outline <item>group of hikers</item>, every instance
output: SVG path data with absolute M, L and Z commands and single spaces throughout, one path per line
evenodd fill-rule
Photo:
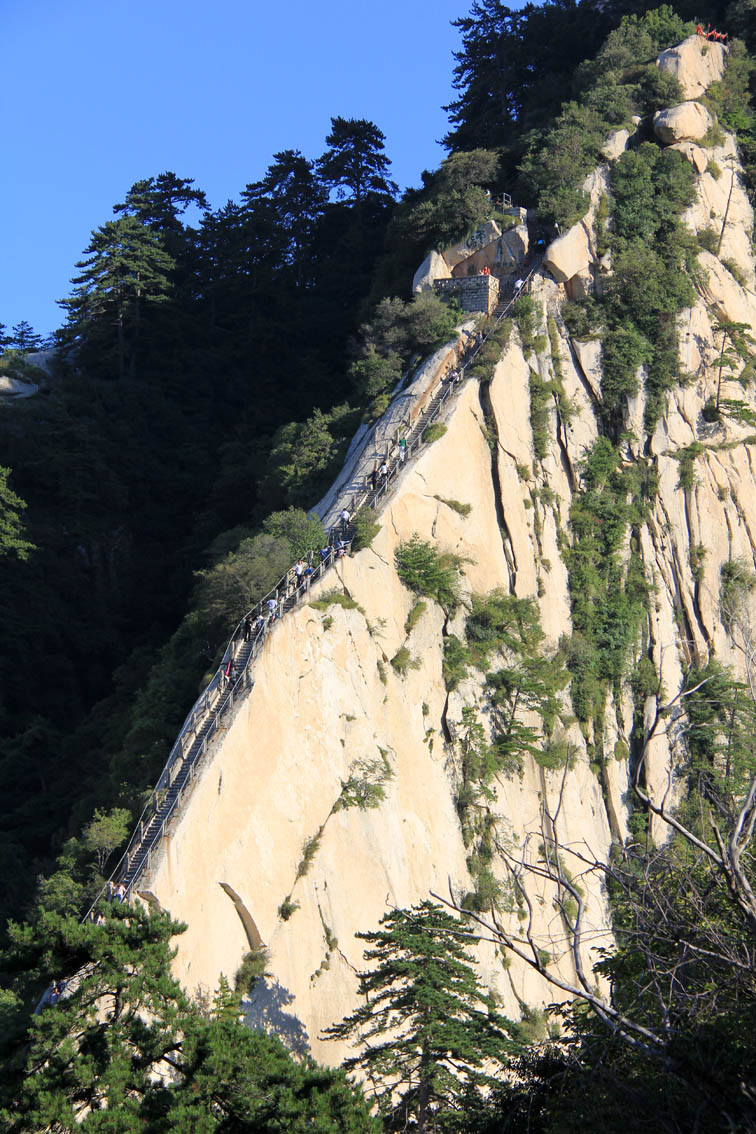
M 719 32 L 715 29 L 712 29 L 709 23 L 705 32 L 701 24 L 697 24 L 696 29 L 696 35 L 705 39 L 725 43 L 728 37 L 728 34 Z
M 308 591 L 317 571 L 318 559 L 322 568 L 346 555 L 350 545 L 348 537 L 351 515 L 347 509 L 343 509 L 340 516 L 340 536 L 332 535 L 332 540 L 321 548 L 317 554 L 312 550 L 299 558 L 273 593 L 257 607 L 257 613 L 249 613 L 243 620 L 240 627 L 240 638 L 242 642 L 256 642 L 283 613 L 287 600 L 293 597 L 297 598 Z M 230 656 L 223 666 L 223 685 L 233 688 L 239 675 L 234 657 Z
M 289 570 L 277 588 L 257 606 L 257 610 L 246 615 L 241 624 L 239 633 L 241 641 L 256 643 L 285 611 L 287 602 L 292 596 L 295 600 L 308 591 L 318 568 L 315 552 L 311 550 L 305 556 L 301 556 Z M 338 524 L 331 530 L 328 541 L 318 552 L 321 570 L 346 555 L 351 544 L 350 526 L 354 517 L 346 505 L 339 513 Z M 363 488 L 370 487 L 374 499 L 387 486 L 390 474 L 388 451 L 379 463 L 376 459 L 370 474 L 363 478 Z M 234 688 L 240 674 L 232 651 L 222 668 L 222 686 L 227 689 Z M 396 469 L 401 468 L 406 461 L 408 453 L 408 440 L 403 428 L 396 438 Z M 441 375 L 440 382 L 452 386 L 463 376 L 466 363 L 450 369 Z M 480 332 L 469 335 L 464 353 L 468 355 L 475 353 L 485 339 L 485 334 Z M 517 279 L 515 295 L 519 294 L 525 283 L 525 279 Z
M 318 561 L 322 569 L 347 555 L 351 542 L 350 528 L 353 517 L 346 505 L 339 513 L 338 523 L 331 531 L 328 541 L 317 553 L 312 550 L 299 558 L 269 597 L 259 604 L 256 612 L 249 613 L 242 621 L 239 633 L 242 642 L 256 642 L 283 613 L 290 598 L 298 598 L 308 591 L 317 571 Z M 376 461 L 370 475 L 364 478 L 364 488 L 369 486 L 374 494 L 387 485 L 389 477 L 388 455 L 379 462 Z M 234 688 L 239 675 L 238 668 L 232 653 L 224 663 L 222 669 L 222 683 L 225 688 Z M 406 462 L 408 449 L 406 437 L 402 431 L 396 441 L 398 467 Z M 448 381 L 456 380 L 461 372 L 456 369 L 444 377 Z

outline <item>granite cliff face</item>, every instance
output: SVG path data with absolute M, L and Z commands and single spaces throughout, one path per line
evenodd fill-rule
M 357 606 L 301 607 L 278 624 L 257 665 L 255 684 L 217 745 L 143 889 L 189 927 L 178 943 L 177 974 L 190 990 L 215 988 L 220 973 L 233 974 L 249 946 L 263 942 L 269 950 L 268 975 L 244 1004 L 251 1023 L 276 1028 L 293 1047 L 335 1064 L 345 1051 L 320 1039 L 321 1030 L 354 1008 L 363 947 L 354 932 L 374 928 L 386 908 L 407 906 L 435 893 L 460 897 L 473 888 L 455 800 L 461 778 L 459 739 L 463 706 L 475 706 L 486 728 L 489 724 L 483 674 L 473 670 L 454 692 L 447 691 L 442 672 L 444 635 L 464 635 L 465 605 L 450 618 L 432 600 L 409 633 L 404 625 L 415 600 L 396 575 L 394 551 L 414 534 L 464 558 L 463 592 L 482 595 L 496 589 L 537 600 L 548 654 L 571 629 L 571 597 L 564 557 L 571 502 L 581 490 L 581 462 L 601 430 L 601 343 L 570 339 L 561 314 L 567 296 L 599 286 L 609 267 L 596 250 L 595 205 L 608 186 L 607 167 L 600 167 L 586 185 L 594 203 L 578 232 L 561 240 L 580 247 L 573 273 L 553 245 L 547 258 L 563 266 L 550 277 L 539 275 L 533 290 L 539 321 L 533 350 L 525 351 L 515 329 L 487 388 L 469 380 L 446 413 L 447 433 L 410 462 L 379 516 L 381 527 L 370 548 L 344 560 L 311 596 L 339 587 Z M 723 228 L 719 256 L 701 251 L 698 298 L 679 318 L 681 366 L 689 381 L 675 390 L 652 436 L 644 437 L 642 393 L 627 406 L 623 460 L 628 467 L 643 455 L 658 473 L 658 494 L 640 530 L 640 552 L 652 599 L 642 639 L 668 697 L 679 691 L 687 665 L 712 657 L 737 668 L 738 658 L 719 618 L 720 569 L 727 560 L 756 561 L 756 436 L 740 415 L 707 422 L 703 406 L 717 395 L 753 405 L 753 394 L 738 382 L 742 365 L 720 371 L 723 319 L 756 327 L 756 287 L 751 240 L 753 222 L 731 137 L 721 146 L 682 149 L 696 172 L 696 201 L 683 218 L 689 229 Z M 538 856 L 539 832 L 561 796 L 561 840 L 601 859 L 627 833 L 628 747 L 634 708 L 628 692 L 608 702 L 602 738 L 575 724 L 565 691 L 563 734 L 573 756 L 566 770 L 549 770 L 526 755 L 522 773 L 496 779 L 490 808 L 499 840 L 533 860 Z M 546 981 L 525 966 L 505 966 L 492 944 L 479 945 L 480 972 L 513 1017 L 554 999 Z M 528 880 L 540 936 L 559 972 L 573 972 L 564 927 L 547 884 Z M 658 798 L 674 781 L 682 743 L 672 730 L 651 743 L 646 782 Z M 550 383 L 558 373 L 564 395 L 547 403 L 548 441 L 536 458 L 530 388 L 533 374 Z M 585 882 L 590 934 L 587 954 L 608 944 L 606 898 L 597 882 Z M 343 805 L 342 787 L 351 775 L 381 781 L 386 796 L 375 809 Z M 415 662 L 402 677 L 389 662 L 404 645 Z M 613 757 L 598 770 L 592 762 L 596 740 Z M 296 907 L 285 920 L 279 909 L 286 899 Z M 471 506 L 465 517 L 447 501 Z M 694 475 L 681 478 L 681 456 Z M 317 835 L 306 864 L 302 849 Z M 650 696 L 644 710 L 649 718 L 657 702 Z
M 393 563 L 394 548 L 415 532 L 467 558 L 464 585 L 481 594 L 501 585 L 525 596 L 536 592 L 538 569 L 533 547 L 533 521 L 515 465 L 530 453 L 527 367 L 514 345 L 499 365 L 489 394 L 501 440 L 493 462 L 477 385 L 468 383 L 448 420 L 448 433 L 416 459 L 383 513 L 381 530 L 371 547 L 338 565 L 340 584 L 362 609 L 331 606 L 326 614 L 305 606 L 280 622 L 257 668 L 256 683 L 201 779 L 148 887 L 162 905 L 190 925 L 180 944 L 177 971 L 189 987 L 214 987 L 219 971 L 234 972 L 249 941 L 233 899 L 238 896 L 270 952 L 272 978 L 249 1007 L 250 1019 L 274 1021 L 281 1010 L 283 1033 L 306 1040 L 317 1057 L 333 1061 L 342 1053 L 318 1040 L 319 1031 L 353 1006 L 362 946 L 353 932 L 373 927 L 388 906 L 407 906 L 434 891 L 459 896 L 472 889 L 454 796 L 459 782 L 458 756 L 448 737 L 460 725 L 462 705 L 480 697 L 480 681 L 471 680 L 449 695 L 442 676 L 444 612 L 432 602 L 408 636 L 403 625 L 415 600 L 399 581 Z M 498 784 L 496 807 L 503 834 L 518 842 L 540 823 L 541 803 L 559 789 L 562 774 L 552 778 L 531 761 L 522 776 Z M 586 838 L 603 854 L 611 836 L 599 782 L 582 759 L 568 776 L 564 818 L 573 839 Z M 383 803 L 375 810 L 332 809 L 358 761 L 380 762 L 385 755 L 392 772 Z M 503 968 L 492 947 L 483 948 L 480 957 L 486 977 L 499 991 L 509 1011 L 518 1016 L 518 1000 L 533 1006 L 552 999 L 538 977 Z M 550 553 L 554 564 L 541 605 L 546 633 L 556 637 L 570 621 L 566 581 L 556 549 L 556 526 L 551 516 L 543 526 L 541 562 Z M 419 665 L 401 678 L 388 661 L 406 643 Z M 296 879 L 304 844 L 323 828 L 308 874 Z M 287 894 L 301 907 L 284 922 L 277 911 Z M 467 519 L 435 497 L 471 504 Z M 542 907 L 544 932 L 555 918 L 546 896 Z M 548 463 L 567 486 L 557 453 Z M 595 921 L 601 924 L 602 903 L 596 895 Z M 501 511 L 508 529 L 504 539 L 498 523 Z M 320 588 L 333 588 L 332 575 Z

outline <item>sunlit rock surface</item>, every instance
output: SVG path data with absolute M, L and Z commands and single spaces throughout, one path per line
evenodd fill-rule
M 538 275 L 532 293 L 539 321 L 536 350 L 525 353 L 515 328 L 488 387 L 468 382 L 445 414 L 446 434 L 411 461 L 379 515 L 380 530 L 371 548 L 343 561 L 319 587 L 343 589 L 358 604 L 354 609 L 302 607 L 277 625 L 256 666 L 255 684 L 224 732 L 143 887 L 189 928 L 178 941 L 176 973 L 191 991 L 215 989 L 221 972 L 231 977 L 249 947 L 262 940 L 270 951 L 268 974 L 244 1005 L 250 1024 L 275 1028 L 292 1047 L 337 1064 L 346 1050 L 321 1039 L 322 1030 L 355 1008 L 363 944 L 354 934 L 374 928 L 385 910 L 417 903 L 433 893 L 458 898 L 473 889 L 456 804 L 460 780 L 459 734 L 463 707 L 475 705 L 488 725 L 482 674 L 474 671 L 450 694 L 442 676 L 444 637 L 464 632 L 465 606 L 449 618 L 432 600 L 409 634 L 404 626 L 415 599 L 398 581 L 393 552 L 414 533 L 464 558 L 464 595 L 501 589 L 537 601 L 548 653 L 571 631 L 569 578 L 561 552 L 570 535 L 570 508 L 581 482 L 581 462 L 600 433 L 601 343 L 571 340 L 562 317 L 566 282 L 598 262 L 594 226 L 596 203 L 609 186 L 604 165 L 590 180 L 591 213 L 549 249 L 550 278 Z M 687 668 L 714 656 L 726 666 L 740 663 L 719 615 L 720 570 L 728 558 L 754 561 L 756 545 L 756 445 L 753 428 L 733 415 L 708 423 L 701 412 L 716 393 L 756 410 L 753 392 L 739 383 L 737 368 L 719 375 L 722 318 L 756 327 L 756 307 L 750 239 L 753 222 L 731 138 L 697 162 L 696 199 L 683 220 L 697 232 L 715 221 L 743 282 L 714 254 L 701 251 L 696 302 L 679 316 L 681 370 L 686 374 L 650 438 L 643 438 L 643 392 L 628 403 L 623 458 L 630 463 L 647 450 L 659 475 L 659 494 L 637 537 L 651 595 L 645 643 L 668 697 L 679 691 Z M 501 842 L 532 861 L 537 856 L 541 830 L 561 798 L 559 837 L 583 854 L 601 859 L 628 833 L 629 742 L 634 709 L 625 690 L 616 704 L 609 696 L 601 738 L 571 722 L 566 692 L 563 729 L 572 758 L 566 771 L 548 771 L 526 755 L 521 776 L 498 777 L 491 806 Z M 554 993 L 534 971 L 515 962 L 505 968 L 490 943 L 479 947 L 480 973 L 511 1016 L 552 1002 Z M 563 925 L 548 887 L 533 878 L 528 883 L 539 933 L 561 974 L 574 972 Z M 652 741 L 645 778 L 655 798 L 676 790 L 684 735 L 673 727 Z M 534 374 L 549 381 L 558 373 L 571 413 L 564 418 L 550 405 L 546 453 L 535 457 L 529 388 Z M 382 803 L 372 810 L 336 807 L 344 783 L 365 760 L 391 768 Z M 608 943 L 606 894 L 595 879 L 586 879 L 587 968 Z M 450 363 L 449 345 L 416 381 L 413 397 L 426 397 L 433 370 Z M 374 438 L 356 444 L 339 485 L 349 485 Z M 692 486 L 680 488 L 681 453 L 697 441 Z M 390 663 L 403 645 L 416 663 L 403 678 Z M 301 871 L 304 844 L 319 835 L 308 869 Z M 590 763 L 595 740 L 609 757 L 601 769 Z M 387 437 L 398 414 L 395 405 L 376 429 Z M 517 926 L 517 910 L 507 907 L 498 915 Z M 323 515 L 338 505 L 336 491 L 321 505 Z M 719 180 L 706 170 L 712 159 L 723 168 Z M 649 724 L 657 703 L 650 697 L 643 710 Z M 280 909 L 286 900 L 295 907 L 286 920 Z M 453 503 L 472 506 L 463 517 Z
M 720 80 L 723 76 L 727 53 L 722 44 L 705 40 L 697 35 L 692 35 L 680 44 L 661 53 L 658 60 L 660 69 L 674 76 L 680 82 L 685 100 L 695 99 L 702 95 L 712 82 Z
M 697 141 L 702 140 L 712 125 L 712 119 L 707 109 L 698 102 L 687 102 L 659 112 L 654 116 L 654 132 L 663 143 L 670 144 L 685 141 Z

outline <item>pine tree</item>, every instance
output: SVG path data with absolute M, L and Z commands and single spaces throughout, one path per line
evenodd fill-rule
M 240 995 L 233 990 L 225 974 L 221 973 L 219 979 L 219 984 L 213 999 L 212 1015 L 215 1020 L 238 1020 L 240 1013 Z
M 73 1134 L 102 1131 L 120 1134 L 149 1130 L 156 1134 L 210 1134 L 214 1131 L 255 1131 L 261 1134 L 303 1134 L 313 1130 L 328 1134 L 379 1134 L 362 1096 L 341 1073 L 318 1067 L 310 1060 L 295 1062 L 277 1038 L 253 1033 L 234 1018 L 228 984 L 222 980 L 213 1019 L 206 1016 L 187 997 L 170 973 L 171 938 L 184 928 L 162 913 L 148 912 L 138 906 L 102 903 L 95 923 L 43 912 L 33 926 L 10 926 L 10 946 L 3 957 L 0 1002 L 0 1127 L 9 1134 L 36 1134 L 44 1130 Z M 30 985 L 37 988 L 68 975 L 68 986 L 35 1016 L 27 1013 L 40 994 L 30 996 Z
M 195 296 L 206 309 L 210 328 L 214 329 L 219 323 L 228 329 L 229 314 L 236 311 L 239 301 L 240 284 L 245 280 L 249 267 L 241 240 L 242 212 L 241 207 L 229 200 L 222 209 L 205 213 L 198 231 L 194 251 L 195 269 L 194 290 Z
M 23 538 L 23 525 L 20 514 L 22 510 L 26 508 L 26 502 L 10 489 L 8 482 L 11 470 L 0 465 L 0 558 L 14 553 L 19 559 L 26 559 L 34 547 L 32 543 Z
M 117 215 L 134 217 L 149 229 L 159 240 L 162 248 L 175 261 L 170 275 L 177 288 L 183 288 L 189 278 L 197 232 L 195 228 L 185 223 L 184 216 L 191 207 L 205 215 L 210 209 L 204 191 L 195 188 L 193 179 L 181 178 L 171 171 L 165 171 L 156 176 L 137 181 L 129 190 L 123 202 L 113 206 L 113 212 Z
M 7 344 L 23 352 L 39 350 L 43 342 L 42 338 L 27 321 L 23 320 L 13 326 L 11 334 Z
M 361 1053 L 344 1061 L 345 1068 L 363 1071 L 390 1129 L 415 1129 L 420 1133 L 444 1128 L 445 1117 L 465 1104 L 492 1080 L 481 1069 L 482 1065 L 504 1064 L 517 1045 L 517 1027 L 494 1011 L 490 999 L 480 985 L 465 945 L 473 940 L 455 918 L 428 900 L 411 909 L 393 911 L 381 918 L 383 929 L 356 935 L 374 946 L 363 954 L 377 967 L 359 974 L 359 993 L 368 1000 L 339 1024 L 325 1030 L 328 1039 L 350 1039 L 361 1046 Z
M 343 1072 L 319 1067 L 307 1057 L 295 1062 L 277 1037 L 254 1032 L 234 1020 L 222 1019 L 198 1021 L 189 1029 L 183 1047 L 186 1072 L 169 1094 L 167 1107 L 158 1108 L 147 1129 L 167 1134 L 204 1134 L 212 1131 L 257 1134 L 379 1134 L 381 1126 L 369 1113 L 368 1106 L 359 1089 L 349 1084 Z
M 316 172 L 315 163 L 308 160 L 297 150 L 286 150 L 276 154 L 262 181 L 248 186 L 241 196 L 248 204 L 261 196 L 272 204 L 276 226 L 286 238 L 286 245 L 282 251 L 282 262 L 290 264 L 294 268 L 296 283 L 300 285 L 313 283 L 315 233 L 327 202 L 327 192 Z
M 508 6 L 500 0 L 473 0 L 469 15 L 452 22 L 461 34 L 462 47 L 456 54 L 453 85 L 460 96 L 444 109 L 448 111 L 452 129 L 443 140 L 450 152 L 470 151 L 480 147 L 504 151 L 504 159 L 514 175 L 514 165 L 507 157 L 507 149 L 521 145 L 521 135 L 538 125 L 556 111 L 580 63 L 593 53 L 625 8 L 613 5 L 580 4 L 570 0 L 558 3 Z
M 103 910 L 104 924 L 84 923 L 52 913 L 42 913 L 34 926 L 11 926 L 11 946 L 4 960 L 4 969 L 17 975 L 11 987 L 21 995 L 35 978 L 41 987 L 53 980 L 68 979 L 68 986 L 58 1000 L 31 1018 L 24 1038 L 5 1034 L 12 1045 L 12 1055 L 3 1070 L 16 1072 L 5 1081 L 0 1118 L 4 1129 L 15 1134 L 52 1129 L 63 1131 L 101 1127 L 97 1115 L 118 1115 L 118 1123 L 109 1128 L 120 1132 L 140 1129 L 145 1105 L 162 1091 L 162 1079 L 173 1072 L 190 1009 L 189 1002 L 169 972 L 172 935 L 183 928 L 164 915 L 147 914 L 143 909 L 116 904 Z
M 325 140 L 329 148 L 317 162 L 320 174 L 325 183 L 335 188 L 338 198 L 353 202 L 357 207 L 370 197 L 385 202 L 393 200 L 399 188 L 388 177 L 390 161 L 385 154 L 385 134 L 373 123 L 364 119 L 348 119 L 336 117 L 331 119 L 331 131 Z
M 68 337 L 76 343 L 89 334 L 96 325 L 108 338 L 115 325 L 119 378 L 124 378 L 127 349 L 130 357 L 130 376 L 134 378 L 136 369 L 136 350 L 144 304 L 164 302 L 170 294 L 170 273 L 175 262 L 164 249 L 158 236 L 136 217 L 128 215 L 107 223 L 93 232 L 91 241 L 85 252 L 86 258 L 75 265 L 83 271 L 71 281 L 75 286 L 71 297 L 59 302 L 68 312 Z
M 180 231 L 183 227 L 180 218 L 192 204 L 205 211 L 208 207 L 205 192 L 194 188 L 194 179 L 180 178 L 170 170 L 156 176 L 141 180 L 132 185 L 123 202 L 113 206 L 113 213 L 134 216 L 154 231 L 163 234 L 170 231 Z

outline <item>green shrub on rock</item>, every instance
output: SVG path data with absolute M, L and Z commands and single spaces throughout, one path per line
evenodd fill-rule
M 430 444 L 438 440 L 447 433 L 447 426 L 442 423 L 433 423 L 426 428 L 423 433 L 423 443 Z
M 402 646 L 390 660 L 391 665 L 400 676 L 405 677 L 409 669 L 418 669 L 420 666 L 420 661 L 412 656 L 407 646 Z
M 399 577 L 404 584 L 413 592 L 433 599 L 448 610 L 454 609 L 459 601 L 458 579 L 464 560 L 454 553 L 441 551 L 429 542 L 422 540 L 416 532 L 409 540 L 401 543 L 395 553 L 395 563 Z
M 371 546 L 373 540 L 380 530 L 380 525 L 376 519 L 376 515 L 373 509 L 364 507 L 355 515 L 352 524 L 354 533 L 351 550 L 355 553 Z

